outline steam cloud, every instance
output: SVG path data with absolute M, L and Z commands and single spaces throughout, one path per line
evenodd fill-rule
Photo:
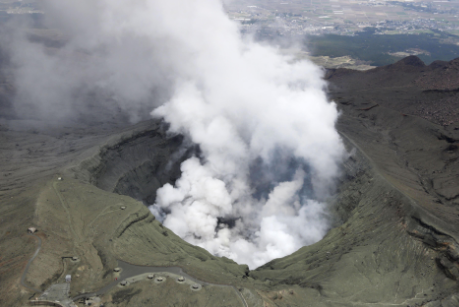
M 96 92 L 103 92 L 108 108 L 118 107 L 128 113 L 133 121 L 140 119 L 145 109 L 150 108 L 152 117 L 163 118 L 170 124 L 170 132 L 183 134 L 200 146 L 201 154 L 187 160 L 181 165 L 182 175 L 174 186 L 167 184 L 158 190 L 156 203 L 150 207 L 154 214 L 163 218 L 164 225 L 189 242 L 203 247 L 216 255 L 228 257 L 253 268 L 320 240 L 329 227 L 324 200 L 332 188 L 344 150 L 334 126 L 338 115 L 335 105 L 327 101 L 321 69 L 307 61 L 295 62 L 292 58 L 278 53 L 276 49 L 241 37 L 238 26 L 227 17 L 220 2 L 215 0 L 63 0 L 45 2 L 49 23 L 63 31 L 67 40 L 61 48 L 50 48 L 18 38 L 11 46 L 18 69 L 16 77 L 18 92 L 16 106 L 19 110 L 31 110 L 37 114 L 60 116 L 74 113 L 85 103 L 82 98 Z

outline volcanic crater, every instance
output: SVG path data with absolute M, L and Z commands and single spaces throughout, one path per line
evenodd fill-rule
M 146 120 L 134 125 L 108 118 L 96 123 L 56 127 L 10 115 L 1 120 L 0 231 L 0 306 L 23 306 L 54 283 L 63 283 L 66 275 L 73 276 L 69 296 L 81 305 L 81 298 L 97 293 L 106 306 L 351 306 L 359 305 L 398 306 L 458 306 L 459 247 L 459 184 L 458 180 L 459 134 L 458 111 L 459 91 L 452 80 L 459 80 L 458 59 L 448 62 L 437 61 L 428 66 L 413 55 L 392 65 L 364 71 L 341 69 L 326 71 L 330 99 L 336 102 L 341 112 L 337 126 L 349 154 L 343 165 L 337 193 L 328 203 L 336 224 L 320 242 L 304 247 L 286 257 L 274 260 L 254 270 L 223 257 L 217 257 L 184 241 L 160 223 L 144 205 L 154 203 L 157 189 L 166 183 L 173 184 L 180 176 L 180 163 L 200 150 L 194 146 L 185 144 L 184 136 L 167 134 L 167 125 L 158 120 Z M 122 286 L 118 285 L 116 268 L 120 263 L 126 265 L 120 274 L 170 268 L 160 285 L 140 278 Z M 180 271 L 202 287 L 195 291 L 175 281 Z M 38 237 L 42 246 L 25 274 L 25 266 L 37 249 Z M 29 226 L 37 226 L 36 238 L 25 233 Z

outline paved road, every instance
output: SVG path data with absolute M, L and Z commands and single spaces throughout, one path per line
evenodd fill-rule
M 38 289 L 28 286 L 25 282 L 26 275 L 28 271 L 31 264 L 38 254 L 41 248 L 42 242 L 41 238 L 35 235 L 36 234 L 31 234 L 29 233 L 28 235 L 32 236 L 38 239 L 38 247 L 34 254 L 28 262 L 22 276 L 20 281 L 21 285 L 30 290 L 40 293 L 42 293 L 42 291 Z

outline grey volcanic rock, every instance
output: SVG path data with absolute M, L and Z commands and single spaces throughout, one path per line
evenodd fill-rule
M 123 138 L 112 145 L 104 146 L 94 158 L 83 163 L 81 167 L 83 171 L 87 171 L 86 176 L 92 184 L 104 190 L 130 196 L 151 205 L 156 197 L 156 190 L 166 183 L 174 183 L 176 179 L 180 177 L 180 163 L 190 155 L 193 147 L 187 150 L 183 143 L 183 137 L 179 135 L 175 136 L 167 136 L 166 132 L 167 126 L 159 122 L 150 121 L 150 126 L 146 129 Z
M 458 60 L 427 65 L 410 56 L 396 64 L 363 72 L 341 69 L 329 71 L 326 77 L 330 82 L 330 95 L 342 111 L 337 127 L 351 155 L 345 162 L 337 193 L 329 202 L 337 220 L 336 226 L 319 242 L 280 259 L 276 259 L 253 271 L 228 259 L 216 257 L 201 248 L 188 244 L 158 222 L 141 201 L 153 202 L 157 188 L 167 182 L 173 183 L 179 175 L 179 165 L 195 148 L 183 145 L 183 137 L 167 135 L 163 123 L 152 120 L 133 125 L 108 119 L 92 125 L 55 126 L 18 119 L 3 119 L 0 123 L 0 202 L 0 306 L 25 306 L 28 299 L 38 295 L 19 283 L 24 267 L 37 248 L 37 241 L 26 233 L 27 227 L 36 226 L 43 245 L 24 278 L 28 286 L 43 291 L 52 284 L 64 282 L 65 275 L 72 274 L 71 295 L 81 297 L 105 288 L 100 301 L 107 306 L 343 306 L 367 305 L 390 306 L 458 306 L 458 289 L 459 185 L 457 180 L 459 151 Z M 112 271 L 122 261 L 142 271 L 142 267 L 175 267 L 202 283 L 200 291 L 192 291 L 189 285 L 167 278 L 160 284 L 144 278 L 120 287 L 119 272 Z M 70 261 L 76 255 L 79 261 Z

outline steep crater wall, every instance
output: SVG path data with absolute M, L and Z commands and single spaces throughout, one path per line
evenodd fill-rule
M 167 134 L 167 126 L 155 121 L 143 122 L 140 129 L 119 134 L 102 147 L 90 158 L 81 163 L 75 171 L 78 177 L 94 185 L 103 190 L 131 197 L 151 205 L 155 200 L 157 189 L 168 183 L 173 184 L 181 175 L 180 164 L 198 150 L 197 146 L 185 145 L 183 136 Z M 370 179 L 371 175 L 368 171 L 369 167 L 368 163 L 358 151 L 353 150 L 351 155 L 342 166 L 342 174 L 338 181 L 337 194 L 329 200 L 333 218 L 333 226 L 337 226 L 345 222 L 351 215 L 357 199 L 362 195 L 365 185 Z M 348 151 L 352 149 L 351 145 L 347 143 Z
M 195 148 L 184 146 L 184 137 L 180 135 L 171 135 L 167 133 L 167 126 L 160 122 L 148 121 L 140 129 L 122 134 L 104 146 L 92 157 L 81 164 L 76 172 L 78 177 L 82 178 L 103 190 L 131 197 L 151 205 L 155 200 L 157 189 L 167 183 L 173 184 L 181 175 L 180 164 L 191 155 Z

